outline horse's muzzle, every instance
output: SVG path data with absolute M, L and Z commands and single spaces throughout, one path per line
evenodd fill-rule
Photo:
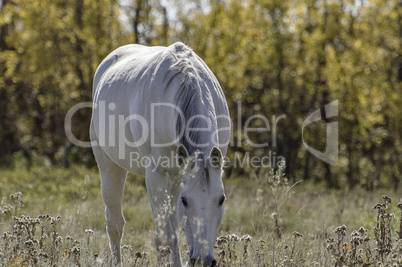
M 202 260 L 198 257 L 192 257 L 189 261 L 189 266 L 192 267 L 200 266 L 207 267 L 216 267 L 217 263 L 217 262 L 214 256 L 212 255 L 208 255 Z

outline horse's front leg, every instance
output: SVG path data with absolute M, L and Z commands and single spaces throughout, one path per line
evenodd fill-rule
M 179 246 L 178 237 L 178 230 L 176 220 L 176 203 L 178 195 L 177 194 L 178 191 L 171 188 L 171 185 L 166 177 L 157 170 L 153 171 L 153 167 L 147 170 L 146 177 L 146 184 L 155 221 L 155 228 L 154 241 L 155 247 L 158 252 L 160 264 L 164 264 L 163 260 L 165 259 L 163 248 L 169 246 L 171 253 L 171 262 L 174 267 L 182 266 Z
M 102 196 L 106 207 L 105 211 L 105 215 L 107 222 L 107 232 L 109 237 L 110 245 L 114 263 L 117 265 L 121 265 L 121 239 L 122 239 L 125 222 L 122 210 L 123 194 L 127 171 L 121 168 L 112 161 L 103 151 L 100 147 L 95 147 L 93 149 L 99 168 L 101 179 Z

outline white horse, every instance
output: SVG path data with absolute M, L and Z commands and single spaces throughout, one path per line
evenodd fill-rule
M 144 175 L 156 226 L 154 237 L 154 244 L 161 260 L 161 249 L 169 245 L 171 252 L 171 262 L 173 266 L 182 266 L 178 240 L 179 229 L 184 228 L 189 249 L 189 265 L 216 266 L 216 260 L 213 253 L 213 247 L 217 237 L 223 214 L 224 190 L 221 177 L 223 158 L 226 154 L 230 136 L 231 126 L 226 100 L 219 84 L 212 72 L 206 65 L 192 50 L 182 43 L 176 43 L 168 47 L 148 47 L 137 45 L 129 45 L 118 48 L 105 58 L 96 71 L 93 87 L 93 112 L 90 133 L 93 150 L 101 176 L 102 194 L 106 207 L 107 230 L 113 257 L 117 264 L 121 264 L 121 242 L 125 221 L 122 210 L 123 193 L 127 172 Z

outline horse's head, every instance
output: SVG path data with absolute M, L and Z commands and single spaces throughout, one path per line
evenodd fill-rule
M 218 233 L 218 229 L 221 223 L 224 211 L 223 204 L 225 199 L 224 190 L 221 177 L 223 160 L 222 154 L 219 148 L 213 147 L 209 155 L 195 153 L 195 156 L 190 159 L 187 150 L 182 144 L 177 150 L 179 165 L 182 169 L 182 185 L 177 204 L 177 211 L 178 221 L 185 232 L 189 249 L 189 265 L 194 266 L 201 264 L 204 266 L 216 266 L 216 260 L 213 253 L 213 249 Z

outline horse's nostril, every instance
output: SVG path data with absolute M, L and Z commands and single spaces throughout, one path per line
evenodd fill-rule
M 217 263 L 216 259 L 215 261 L 214 259 L 211 264 L 211 267 L 216 267 Z
M 197 264 L 196 263 L 196 259 L 195 258 L 191 258 L 193 259 L 190 259 L 190 263 L 193 265 Z

